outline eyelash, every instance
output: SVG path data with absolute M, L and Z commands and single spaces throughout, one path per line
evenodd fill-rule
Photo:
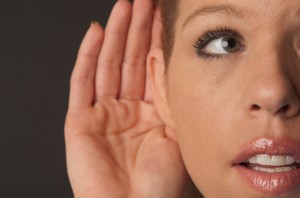
M 217 27 L 217 28 L 213 30 L 209 30 L 205 31 L 201 37 L 197 40 L 193 46 L 195 48 L 195 52 L 197 56 L 204 59 L 205 60 L 216 60 L 222 58 L 228 57 L 229 56 L 233 54 L 228 54 L 224 55 L 220 54 L 212 54 L 202 51 L 204 47 L 206 47 L 207 44 L 216 39 L 218 39 L 224 37 L 231 37 L 236 39 L 240 41 L 242 37 L 240 35 L 237 31 L 226 27 Z

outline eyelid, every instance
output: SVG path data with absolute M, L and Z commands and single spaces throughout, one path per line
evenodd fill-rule
M 199 37 L 198 41 L 208 42 L 214 39 L 215 39 L 223 37 L 233 37 L 242 41 L 244 40 L 242 36 L 241 36 L 237 30 L 225 27 L 218 27 L 214 30 L 208 30 L 203 33 L 202 36 Z
M 205 31 L 202 35 L 196 42 L 193 46 L 194 46 L 197 56 L 201 58 L 206 59 L 210 58 L 213 59 L 217 59 L 231 56 L 232 55 L 236 53 L 222 54 L 212 54 L 202 51 L 206 45 L 208 45 L 211 41 L 224 37 L 231 37 L 236 39 L 240 42 L 241 46 L 241 48 L 238 52 L 244 51 L 246 47 L 244 39 L 237 30 L 230 28 L 225 27 L 221 27 L 219 26 L 213 30 L 209 30 Z

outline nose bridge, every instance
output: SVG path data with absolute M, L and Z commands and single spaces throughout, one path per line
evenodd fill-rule
M 271 116 L 279 115 L 287 117 L 291 117 L 297 115 L 299 112 L 300 105 L 298 93 L 293 86 L 291 76 L 289 76 L 288 67 L 285 67 L 285 58 L 279 56 L 284 54 L 281 54 L 273 48 L 268 50 L 256 57 L 255 62 L 251 63 L 255 65 L 253 65 L 251 72 L 249 72 L 249 83 L 247 89 L 246 87 L 247 92 L 246 107 L 246 111 L 252 116 L 256 116 L 263 113 L 267 113 L 273 115 Z

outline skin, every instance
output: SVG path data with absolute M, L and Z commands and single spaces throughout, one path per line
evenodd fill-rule
M 292 15 L 300 6 L 298 0 L 282 1 L 256 1 L 204 0 L 200 1 L 186 0 L 180 2 L 179 15 L 175 25 L 176 31 L 174 49 L 166 75 L 160 38 L 161 25 L 153 14 L 154 5 L 151 0 L 136 0 L 133 6 L 126 0 L 118 0 L 113 10 L 105 31 L 100 25 L 94 24 L 90 27 L 81 45 L 70 83 L 70 98 L 65 127 L 65 135 L 68 173 L 75 198 L 118 197 L 182 197 L 187 177 L 186 169 L 205 197 L 268 197 L 250 188 L 232 169 L 232 160 L 239 152 L 244 144 L 256 137 L 289 137 L 300 142 L 299 127 L 299 69 L 300 65 L 299 34 L 300 18 Z M 206 61 L 196 56 L 193 47 L 196 40 L 208 29 L 216 28 L 220 25 L 237 29 L 245 40 L 246 50 L 229 57 L 211 61 Z M 182 25 L 187 17 L 198 7 L 209 5 L 219 5 L 224 3 L 231 4 L 242 10 L 245 17 L 241 18 L 222 14 L 216 14 L 194 18 L 183 29 Z M 276 197 L 296 197 L 300 196 L 298 191 Z M 288 111 L 283 110 L 283 105 L 289 105 Z M 155 15 L 159 16 L 158 9 Z
M 139 197 L 148 198 L 183 197 L 187 175 L 177 143 L 160 117 L 154 104 L 146 72 L 147 59 L 150 49 L 161 48 L 160 38 L 161 26 L 158 20 L 153 20 L 153 14 L 154 6 L 152 0 L 136 0 L 133 6 L 127 0 L 119 0 L 114 7 L 105 30 L 98 24 L 92 24 L 87 32 L 79 50 L 77 60 L 70 81 L 70 100 L 65 125 L 65 137 L 68 174 L 75 198 L 94 198 L 99 197 L 114 198 Z
M 232 165 L 234 159 L 239 153 L 244 145 L 255 138 L 264 137 L 274 138 L 287 137 L 300 142 L 300 136 L 299 132 L 300 124 L 299 108 L 300 80 L 300 15 L 296 16 L 300 4 L 298 0 L 280 1 L 213 0 L 201 1 L 186 0 L 180 2 L 179 16 L 175 26 L 176 31 L 174 49 L 163 84 L 159 80 L 163 73 L 164 62 L 162 49 L 157 49 L 152 51 L 150 56 L 151 74 L 157 106 L 161 109 L 160 113 L 169 127 L 174 129 L 186 167 L 193 180 L 204 195 L 209 198 L 220 197 L 300 197 L 300 192 L 299 188 L 285 194 L 275 195 L 265 195 L 253 189 L 233 170 Z M 238 31 L 244 39 L 245 49 L 230 56 L 212 60 L 205 60 L 196 56 L 193 45 L 204 32 L 221 26 L 232 28 Z M 192 18 L 183 29 L 184 22 L 197 8 L 207 6 L 231 5 L 242 12 L 244 17 L 232 15 L 225 12 L 212 13 Z M 288 111 L 284 108 L 288 104 Z

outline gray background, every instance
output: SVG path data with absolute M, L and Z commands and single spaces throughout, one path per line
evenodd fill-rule
M 68 198 L 73 196 L 70 187 L 66 172 L 64 139 L 63 133 L 64 121 L 68 102 L 69 80 L 79 45 L 92 20 L 97 20 L 104 26 L 115 1 L 109 0 L 18 0 L 14 1 L 0 0 L 0 7 L 0 121 L 0 197 L 7 198 L 11 197 L 30 198 Z

